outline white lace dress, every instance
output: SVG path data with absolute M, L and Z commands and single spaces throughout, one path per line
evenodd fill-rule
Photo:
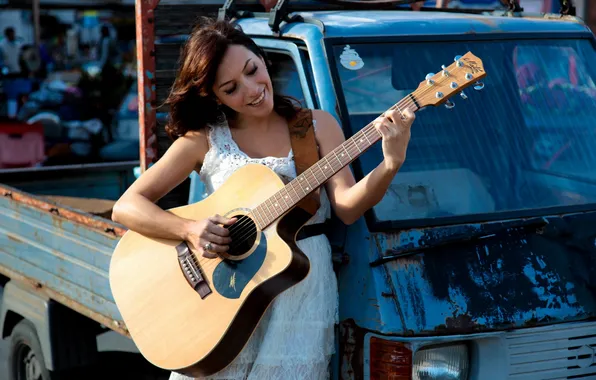
M 334 327 L 338 320 L 338 301 L 336 277 L 333 271 L 330 244 L 324 234 L 297 241 L 297 244 L 310 260 L 311 269 L 307 277 L 300 283 L 284 292 L 275 299 L 253 335 L 241 353 L 228 367 L 206 379 L 247 380 L 321 380 L 328 379 L 329 360 L 334 351 Z M 296 175 L 292 152 L 284 158 L 270 157 L 258 159 L 251 158 L 241 151 L 233 139 L 227 123 L 208 128 L 210 148 L 204 159 L 200 175 L 208 194 L 217 189 L 238 168 L 248 163 L 260 163 L 266 165 L 280 175 L 294 179 Z M 321 207 L 307 224 L 323 222 L 330 214 L 330 205 L 324 188 L 321 188 Z M 169 380 L 189 380 L 190 378 L 173 372 Z

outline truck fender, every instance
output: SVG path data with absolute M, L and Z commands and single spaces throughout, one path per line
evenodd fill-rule
M 13 329 L 21 320 L 26 319 L 34 325 L 41 347 L 45 365 L 48 370 L 53 370 L 53 365 L 51 345 L 49 320 L 50 321 L 48 308 L 50 300 L 43 292 L 36 292 L 32 286 L 12 280 L 4 286 L 2 294 L 2 301 L 0 309 L 0 325 L 2 328 L 2 339 L 6 338 L 10 336 Z

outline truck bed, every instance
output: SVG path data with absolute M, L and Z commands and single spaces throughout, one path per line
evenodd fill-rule
M 111 255 L 119 239 L 126 231 L 123 227 L 109 220 L 114 200 L 55 195 L 34 195 L 4 184 L 0 184 L 0 274 L 12 279 L 32 284 L 41 292 L 45 292 L 50 298 L 128 337 L 128 335 L 111 294 L 108 277 L 109 266 Z

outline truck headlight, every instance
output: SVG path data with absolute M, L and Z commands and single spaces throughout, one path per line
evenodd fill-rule
M 449 344 L 445 345 L 424 347 L 415 352 L 413 361 L 412 376 L 412 380 L 467 380 L 469 371 L 469 359 L 468 346 L 463 343 L 458 344 Z

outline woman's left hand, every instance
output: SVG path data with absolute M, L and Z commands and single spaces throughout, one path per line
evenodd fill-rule
M 375 127 L 382 135 L 382 148 L 385 162 L 390 169 L 397 171 L 405 161 L 407 148 L 409 143 L 411 134 L 410 129 L 415 119 L 415 115 L 410 109 L 406 109 L 401 112 L 397 110 L 387 111 L 384 116 L 378 117 L 373 123 Z

